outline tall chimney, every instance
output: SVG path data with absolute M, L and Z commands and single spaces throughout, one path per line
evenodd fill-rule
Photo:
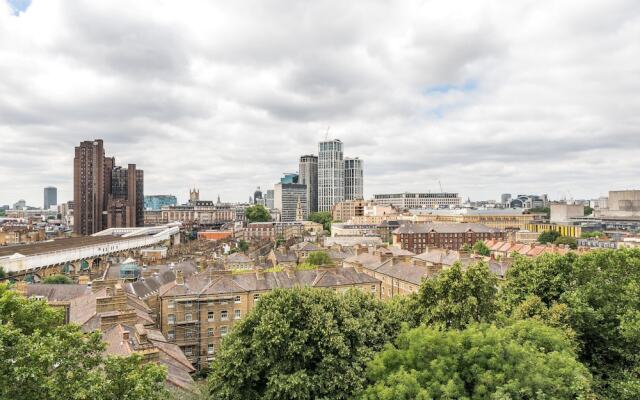
M 179 270 L 176 270 L 176 284 L 179 285 L 184 285 L 184 275 L 182 270 L 181 269 L 177 269 Z

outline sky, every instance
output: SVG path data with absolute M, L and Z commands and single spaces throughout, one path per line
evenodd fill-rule
M 501 193 L 548 193 L 553 199 L 594 198 L 615 189 L 640 188 L 640 5 L 637 0 L 489 1 L 270 1 L 154 1 L 0 0 L 0 206 L 25 198 L 30 205 L 41 206 L 44 186 L 57 186 L 59 202 L 72 199 L 73 149 L 83 140 L 104 139 L 106 151 L 120 164 L 136 163 L 145 173 L 145 194 L 173 194 L 186 201 L 189 187 L 199 187 L 202 199 L 245 202 L 258 185 L 265 191 L 285 172 L 297 171 L 298 156 L 317 152 L 318 142 L 326 136 L 343 140 L 345 155 L 364 159 L 365 197 L 388 192 L 452 190 L 472 199 L 498 199 Z

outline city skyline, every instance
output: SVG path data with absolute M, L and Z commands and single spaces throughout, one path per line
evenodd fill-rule
M 0 66 L 0 206 L 25 199 L 29 205 L 40 206 L 44 186 L 57 187 L 59 204 L 73 198 L 72 148 L 84 140 L 102 139 L 121 164 L 135 163 L 145 171 L 145 193 L 174 195 L 186 202 L 189 187 L 199 187 L 203 198 L 245 202 L 256 186 L 269 187 L 283 172 L 297 168 L 298 156 L 314 152 L 319 141 L 339 137 L 348 147 L 348 153 L 366 161 L 364 198 L 380 193 L 441 191 L 457 192 L 464 198 L 498 200 L 502 193 L 548 193 L 551 199 L 600 197 L 610 190 L 639 188 L 640 161 L 635 155 L 640 148 L 636 73 L 640 66 L 638 40 L 640 5 L 633 1 L 502 4 L 493 8 L 490 2 L 407 2 L 391 9 L 384 4 L 305 4 L 283 10 L 277 3 L 258 5 L 193 3 L 190 7 L 152 2 L 95 4 L 54 1 L 0 1 L 0 55 L 11 61 Z

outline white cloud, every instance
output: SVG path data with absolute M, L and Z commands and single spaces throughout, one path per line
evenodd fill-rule
M 244 201 L 257 185 L 264 187 L 276 182 L 282 172 L 296 170 L 298 155 L 317 152 L 317 142 L 330 124 L 330 136 L 343 139 L 347 154 L 365 159 L 365 195 L 383 191 L 438 190 L 438 179 L 448 189 L 473 198 L 497 198 L 501 192 L 545 192 L 557 197 L 570 193 L 576 197 L 596 196 L 610 189 L 637 186 L 640 115 L 637 94 L 640 88 L 640 4 L 632 0 L 543 2 L 535 1 L 434 1 L 306 2 L 280 1 L 219 2 L 35 0 L 26 11 L 17 15 L 0 0 L 0 204 L 9 204 L 21 197 L 39 205 L 43 186 L 58 185 L 61 200 L 71 199 L 73 147 L 82 140 L 104 137 L 107 152 L 122 163 L 136 162 L 145 172 L 146 193 L 173 193 L 184 199 L 189 186 L 198 185 L 205 197 Z

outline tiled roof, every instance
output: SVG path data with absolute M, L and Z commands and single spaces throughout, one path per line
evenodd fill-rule
M 248 256 L 242 253 L 237 252 L 230 255 L 226 257 L 226 262 L 231 263 L 231 262 L 236 263 L 251 263 L 252 259 L 248 257 Z
M 459 251 L 454 251 L 443 249 L 429 249 L 429 250 L 421 254 L 414 256 L 414 258 L 431 263 L 437 265 L 445 265 L 450 266 L 459 261 L 463 258 Z
M 398 279 L 418 285 L 421 283 L 422 279 L 429 277 L 429 272 L 427 267 L 420 266 L 407 262 L 395 262 L 392 260 L 388 260 L 377 268 L 375 271 Z

